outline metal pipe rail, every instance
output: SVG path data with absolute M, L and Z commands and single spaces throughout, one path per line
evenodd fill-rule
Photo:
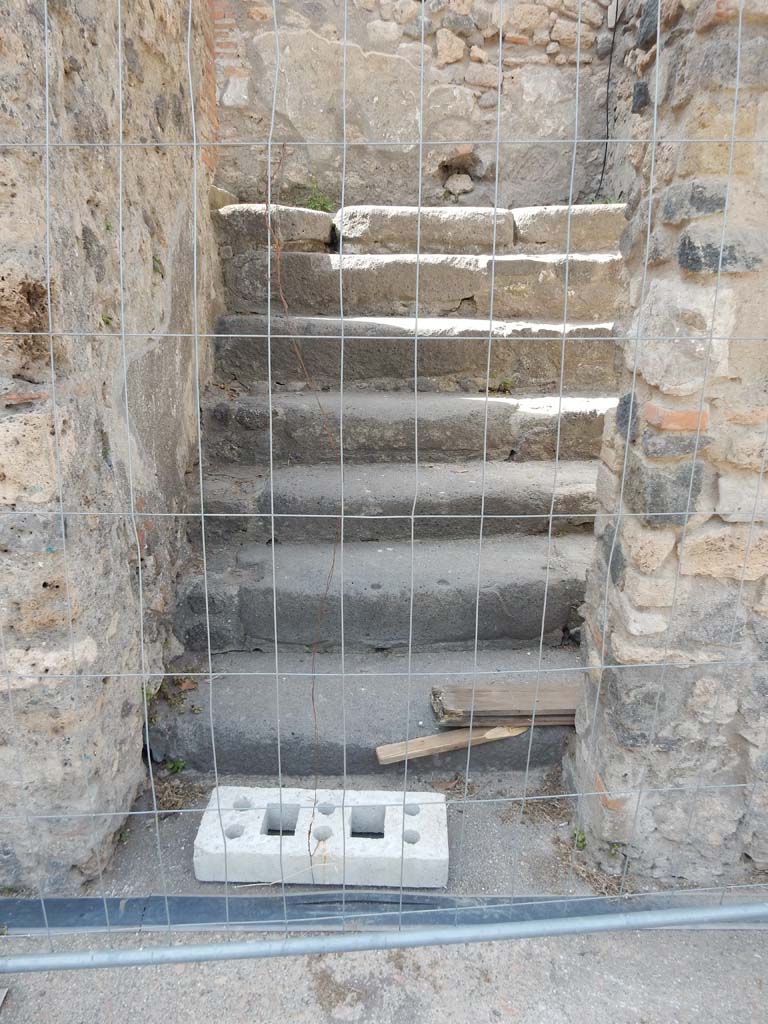
M 0 974 L 56 970 L 72 970 L 135 966 L 158 966 L 168 964 L 265 958 L 405 948 L 594 933 L 723 924 L 740 924 L 768 922 L 768 900 L 727 906 L 612 913 L 600 915 L 534 921 L 500 922 L 487 925 L 448 926 L 313 936 L 302 936 L 255 942 L 231 942 L 160 947 L 20 955 L 0 959 Z

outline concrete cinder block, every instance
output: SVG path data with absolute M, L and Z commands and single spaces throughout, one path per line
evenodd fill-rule
M 199 881 L 218 881 L 332 885 L 405 886 L 423 888 L 444 888 L 449 877 L 446 797 L 432 792 L 408 793 L 404 804 L 402 790 L 353 791 L 221 786 L 213 790 L 194 843 L 194 872 Z

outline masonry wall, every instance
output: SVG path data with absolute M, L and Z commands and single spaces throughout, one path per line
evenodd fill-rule
M 550 0 L 522 3 L 511 0 L 349 0 L 348 5 L 331 0 L 284 0 L 277 4 L 278 32 L 275 39 L 272 4 L 263 0 L 211 0 L 215 20 L 216 59 L 221 137 L 219 181 L 242 201 L 263 201 L 269 172 L 274 180 L 273 198 L 302 203 L 319 191 L 335 208 L 341 201 L 344 15 L 347 10 L 347 141 L 344 196 L 347 203 L 414 204 L 418 201 L 420 74 L 424 38 L 423 147 L 422 201 L 426 204 L 490 205 L 494 200 L 499 60 L 501 69 L 499 204 L 508 207 L 568 201 L 576 105 L 577 0 Z M 607 72 L 611 35 L 606 26 L 608 0 L 582 0 L 578 135 L 590 141 L 579 146 L 574 195 L 580 201 L 594 195 L 602 165 Z M 272 102 L 279 53 L 271 171 L 265 148 L 272 124 Z
M 43 2 L 8 0 L 0 5 L 4 39 L 0 57 L 0 80 L 5 102 L 0 115 L 0 140 L 29 147 L 0 149 L 2 263 L 0 270 L 0 355 L 0 531 L 4 565 L 0 595 L 3 682 L 0 688 L 0 774 L 4 815 L 20 815 L 0 822 L 0 885 L 54 888 L 96 873 L 146 776 L 142 755 L 143 703 L 139 569 L 143 586 L 143 652 L 146 671 L 160 673 L 176 642 L 169 627 L 177 569 L 184 553 L 184 527 L 172 515 L 187 508 L 187 476 L 196 459 L 197 433 L 192 305 L 193 257 L 193 161 L 190 100 L 186 71 L 187 6 L 160 0 L 123 3 L 123 294 L 120 288 L 118 129 L 118 44 L 115 8 L 86 0 L 49 3 L 49 151 L 47 162 Z M 192 57 L 200 141 L 213 139 L 215 120 L 209 13 L 203 4 L 195 7 Z M 198 163 L 199 330 L 207 332 L 215 306 L 207 189 L 216 150 L 203 150 Z M 200 341 L 201 379 L 207 373 L 207 340 Z M 131 518 L 130 476 L 137 520 Z
M 768 8 L 758 0 L 746 0 L 740 40 L 737 0 L 663 2 L 658 46 L 656 4 L 629 2 L 618 40 L 616 89 L 611 99 L 613 146 L 609 158 L 609 188 L 625 193 L 634 212 L 628 237 L 633 312 L 624 330 L 625 394 L 606 427 L 599 480 L 598 555 L 589 575 L 583 647 L 589 671 L 587 699 L 578 714 L 574 767 L 577 786 L 589 794 L 581 808 L 588 849 L 607 871 L 623 871 L 626 862 L 638 874 L 697 883 L 755 880 L 768 866 L 768 684 L 764 651 L 768 630 L 768 500 L 763 483 L 768 432 L 768 315 L 764 298 L 768 280 L 768 177 L 764 144 L 768 119 Z M 657 145 L 653 146 L 653 101 L 658 96 Z M 741 47 L 738 95 L 736 54 Z

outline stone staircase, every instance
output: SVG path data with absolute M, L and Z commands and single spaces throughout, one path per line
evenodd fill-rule
M 604 416 L 617 402 L 615 319 L 622 311 L 625 289 L 619 239 L 625 224 L 623 205 L 573 207 L 570 228 L 567 322 L 563 328 L 567 207 L 499 211 L 496 229 L 496 263 L 492 261 L 493 213 L 490 209 L 442 208 L 417 209 L 390 207 L 347 207 L 341 216 L 274 206 L 270 318 L 267 314 L 267 228 L 263 205 L 232 205 L 214 213 L 229 307 L 215 338 L 215 376 L 203 399 L 206 540 L 211 647 L 216 659 L 220 770 L 263 770 L 276 755 L 271 694 L 274 690 L 273 551 L 275 562 L 280 669 L 286 676 L 281 714 L 295 773 L 338 762 L 342 567 L 338 541 L 342 494 L 340 435 L 343 422 L 344 618 L 345 672 L 366 673 L 346 681 L 348 697 L 368 726 L 355 725 L 349 770 L 373 770 L 373 746 L 405 737 L 407 697 L 411 697 L 411 735 L 430 731 L 429 686 L 472 668 L 475 630 L 486 673 L 535 669 L 543 615 L 548 671 L 566 671 L 579 665 L 576 645 L 560 646 L 576 627 L 591 552 L 596 473 Z M 210 757 L 207 716 L 179 716 L 166 708 L 154 725 L 153 754 L 179 757 L 204 770 Z M 202 567 L 199 557 L 180 586 L 177 628 L 188 662 L 206 651 L 207 635 Z M 529 739 L 477 748 L 477 762 L 524 765 Z M 556 757 L 562 730 L 538 729 L 533 760 Z M 327 721 L 313 752 L 315 716 L 308 717 L 310 689 Z M 271 349 L 273 497 L 270 493 L 268 345 Z M 483 481 L 485 519 L 477 616 L 479 530 Z M 552 548 L 547 549 L 552 484 L 557 485 Z M 486 434 L 485 391 L 489 335 L 492 340 Z M 192 523 L 189 539 L 200 553 L 199 524 Z M 195 702 L 204 707 L 211 697 L 202 683 Z M 410 636 L 413 647 L 410 683 L 405 655 Z M 443 757 L 443 765 L 464 763 L 464 754 Z M 562 398 L 559 394 L 563 336 L 565 340 Z M 419 468 L 414 463 L 417 403 Z M 418 336 L 418 367 L 414 375 L 414 335 Z M 343 273 L 343 320 L 339 296 L 340 269 Z M 274 539 L 269 515 L 274 500 Z

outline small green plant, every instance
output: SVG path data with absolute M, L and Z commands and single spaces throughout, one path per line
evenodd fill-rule
M 118 834 L 117 838 L 117 842 L 121 845 L 125 845 L 128 841 L 130 830 L 129 828 L 123 828 Z
M 327 195 L 320 190 L 316 183 L 313 183 L 304 190 L 299 200 L 299 205 L 304 206 L 306 208 L 323 212 L 333 212 L 334 208 L 334 203 Z
M 186 766 L 185 760 L 178 758 L 167 760 L 166 764 L 166 768 L 169 774 L 176 775 L 182 772 Z
M 572 831 L 572 842 L 577 850 L 582 851 L 586 848 L 587 842 L 585 833 L 581 829 L 577 828 Z
M 101 316 L 101 322 L 105 325 L 110 327 L 113 323 L 113 318 L 105 313 L 104 312 Z
M 165 275 L 164 267 L 162 262 L 158 256 L 152 256 L 152 262 L 153 272 L 157 274 L 164 279 Z
M 109 219 L 105 219 L 105 230 L 107 233 L 111 233 L 113 229 L 113 226 Z
M 615 857 L 621 853 L 623 849 L 624 844 L 619 842 L 613 842 L 609 844 L 608 851 L 608 855 L 611 857 Z
M 185 684 L 186 677 L 172 676 L 166 676 L 160 684 L 156 692 L 156 699 L 164 701 L 171 709 L 178 710 L 183 708 L 186 703 Z

